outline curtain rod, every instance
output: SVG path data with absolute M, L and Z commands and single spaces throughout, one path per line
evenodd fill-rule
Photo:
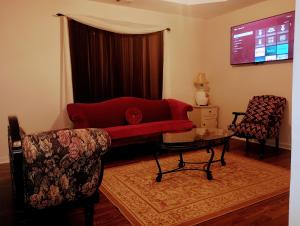
M 65 15 L 60 13 L 56 13 L 54 16 L 60 17 L 61 16 L 65 16 Z
M 60 13 L 56 13 L 54 16 L 58 17 L 65 16 L 64 14 Z M 171 31 L 171 28 L 168 27 L 163 30 L 165 30 L 169 32 Z

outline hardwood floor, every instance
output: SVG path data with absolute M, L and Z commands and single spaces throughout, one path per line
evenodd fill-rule
M 284 226 L 288 225 L 288 216 L 289 192 L 271 198 L 247 207 L 210 220 L 199 225 L 203 226 L 216 226 L 220 225 L 229 226 L 233 225 L 238 226 Z M 0 226 L 24 225 L 21 214 L 15 211 L 11 189 L 11 184 L 9 164 L 0 164 Z M 148 159 L 152 159 L 151 150 L 154 147 L 144 146 L 140 146 L 133 150 L 130 148 L 125 148 L 114 150 L 107 154 L 106 159 L 106 167 L 112 167 L 116 165 L 128 164 L 130 162 L 138 161 Z M 124 226 L 131 224 L 122 215 L 110 202 L 104 195 L 101 195 L 101 201 L 95 206 L 94 225 L 97 226 L 103 225 Z M 79 226 L 84 225 L 83 209 L 75 209 L 65 213 L 56 213 L 49 216 L 39 216 L 36 221 L 29 225 L 48 225 L 55 226 L 62 225 Z M 272 149 L 266 151 L 266 156 L 263 161 L 286 169 L 290 169 L 290 151 L 282 150 L 277 156 Z M 250 153 L 246 154 L 244 142 L 233 140 L 231 143 L 231 150 L 240 155 L 246 155 L 250 158 L 257 158 L 258 145 L 251 144 Z

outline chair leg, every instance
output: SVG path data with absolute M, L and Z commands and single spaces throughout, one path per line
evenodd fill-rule
M 226 151 L 229 152 L 230 150 L 230 140 L 229 140 Z
M 85 225 L 88 226 L 93 226 L 93 222 L 94 210 L 94 204 L 90 203 L 88 204 L 86 204 L 85 209 Z
M 264 158 L 265 148 L 265 146 L 266 140 L 259 140 L 260 146 L 259 158 L 262 159 Z
M 279 152 L 279 136 L 275 138 L 276 150 L 277 155 Z
M 246 138 L 246 152 L 250 151 L 249 150 L 249 138 Z

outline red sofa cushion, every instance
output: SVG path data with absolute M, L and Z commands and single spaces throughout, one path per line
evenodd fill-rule
M 147 135 L 152 135 L 159 134 L 163 132 L 183 131 L 192 129 L 193 128 L 193 124 L 191 121 L 187 120 L 166 120 L 168 121 L 163 121 L 144 123 L 135 125 L 119 126 L 104 128 L 110 135 L 113 141 L 114 140 L 126 138 L 142 136 Z

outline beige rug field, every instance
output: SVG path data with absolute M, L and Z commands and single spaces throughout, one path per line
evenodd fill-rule
M 200 171 L 185 171 L 164 175 L 160 183 L 155 181 L 157 168 L 154 160 L 144 161 L 127 165 L 109 168 L 105 169 L 104 178 L 100 189 L 114 205 L 118 207 L 124 216 L 134 225 L 193 225 L 235 210 L 285 192 L 289 190 L 289 170 L 271 165 L 258 160 L 250 159 L 246 157 L 235 155 L 230 152 L 225 155 L 227 165 L 222 167 L 220 163 L 214 163 L 212 170 L 214 179 L 210 181 L 207 180 L 204 172 Z M 201 161 L 208 158 L 208 154 L 204 151 L 187 152 L 184 156 L 186 161 Z M 179 160 L 176 155 L 171 157 L 161 158 L 162 169 L 175 168 Z

